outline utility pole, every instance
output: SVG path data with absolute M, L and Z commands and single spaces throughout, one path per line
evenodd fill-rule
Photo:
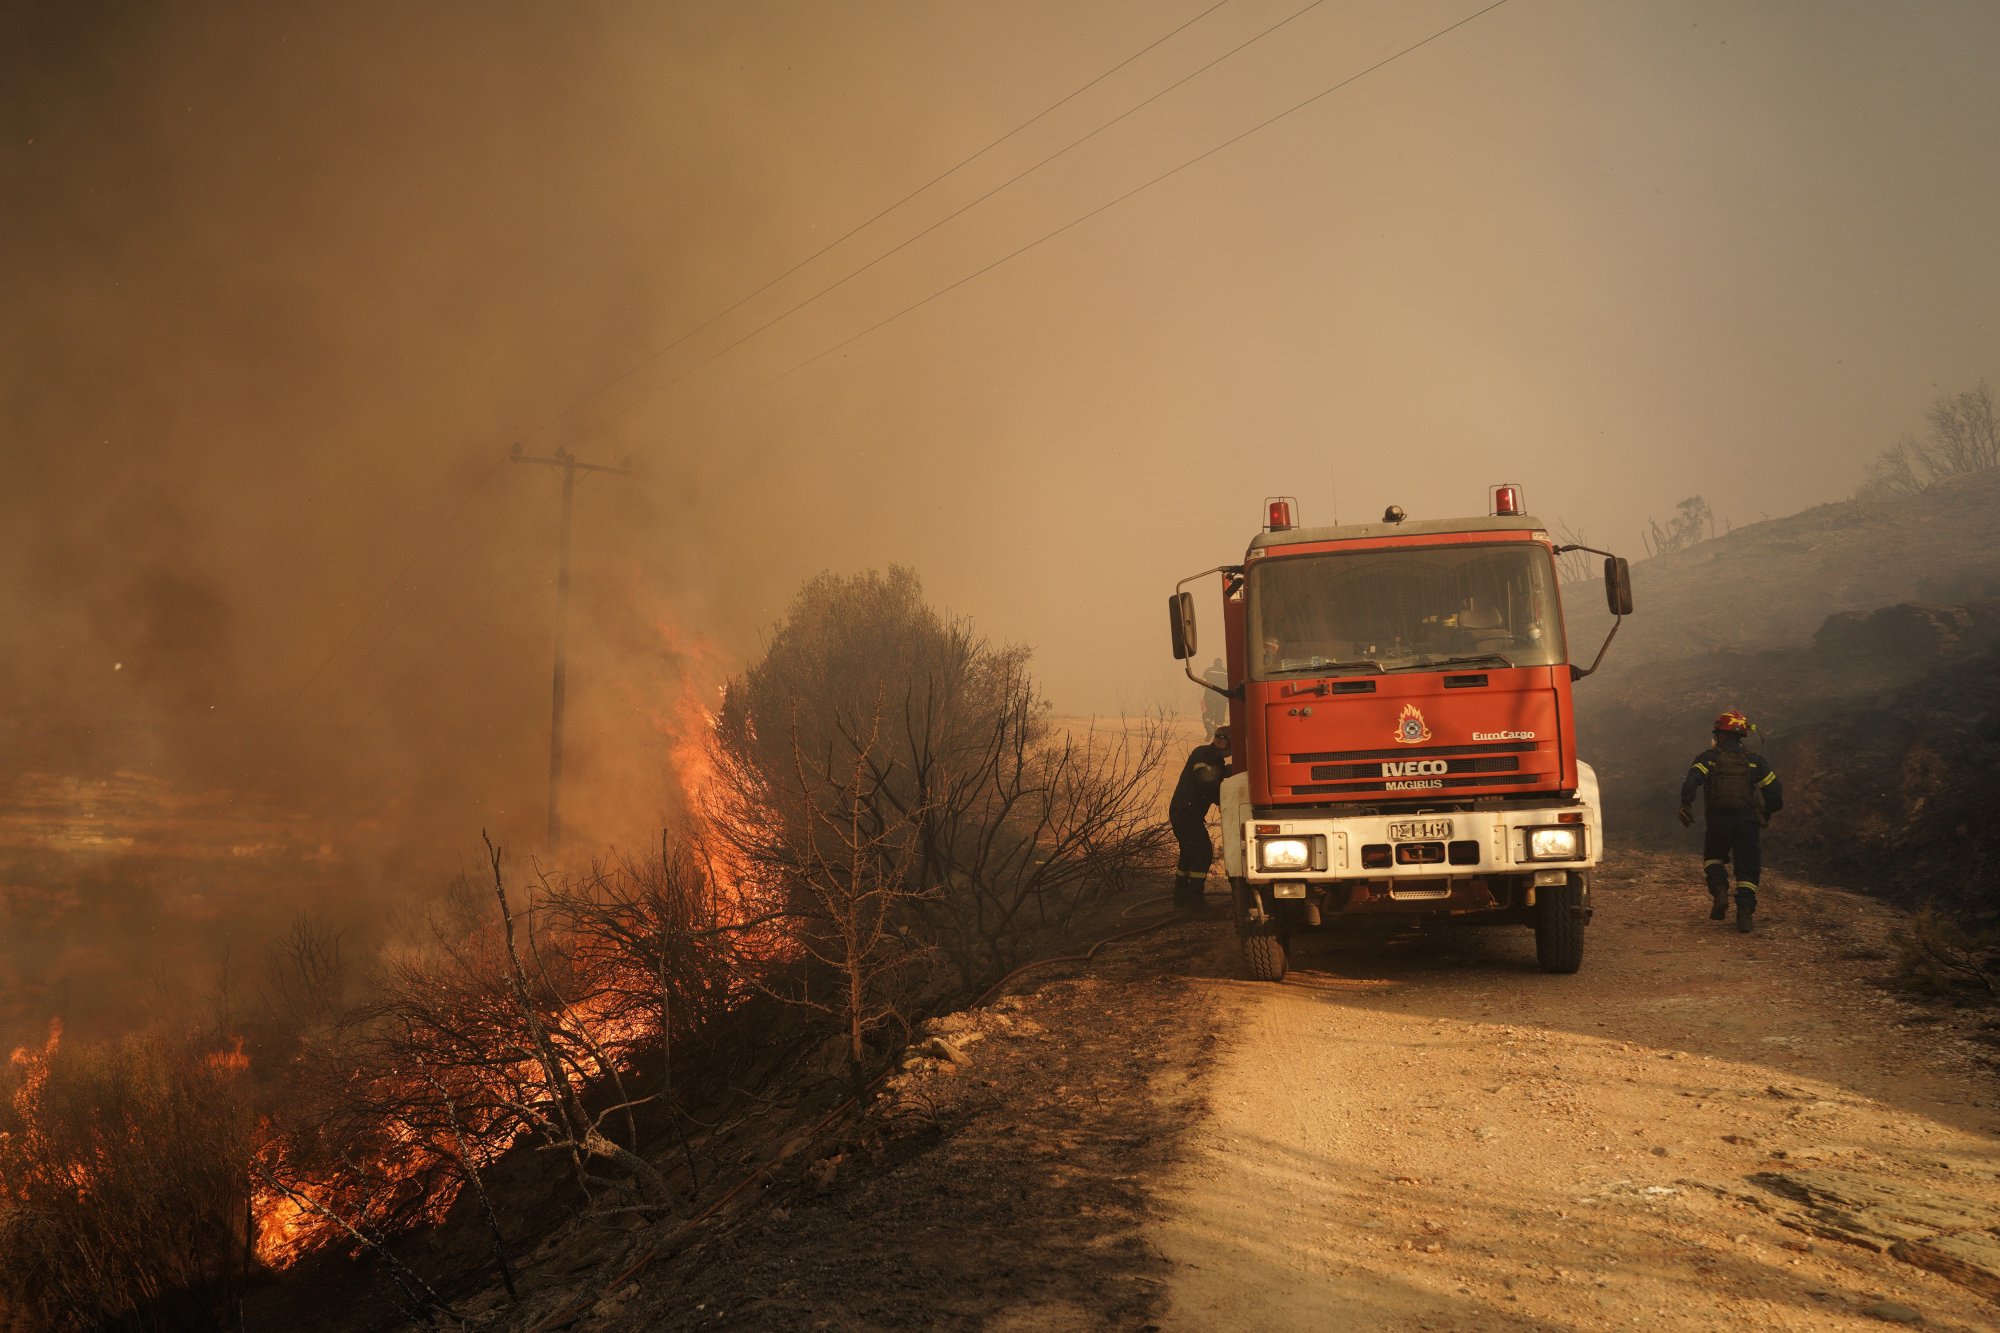
M 617 467 L 579 461 L 564 447 L 559 446 L 550 458 L 526 456 L 516 442 L 511 456 L 513 462 L 543 464 L 562 470 L 562 489 L 554 657 L 547 842 L 549 852 L 559 851 L 561 834 L 560 803 L 563 727 L 566 686 L 566 611 L 569 587 L 573 497 L 578 473 L 631 474 L 630 458 Z

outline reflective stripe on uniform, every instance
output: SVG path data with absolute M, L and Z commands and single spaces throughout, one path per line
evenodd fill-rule
M 1757 882 L 1737 880 L 1736 885 L 1737 889 L 1746 889 L 1754 891 L 1758 888 Z
M 1709 773 L 1708 767 L 1700 762 L 1697 762 L 1692 765 L 1693 770 L 1701 772 L 1705 775 Z
M 1704 861 L 1704 867 L 1724 866 L 1728 863 L 1724 860 L 1718 859 L 1713 859 Z
M 1777 780 L 1777 774 L 1773 771 L 1765 776 L 1757 785 L 1761 788 Z

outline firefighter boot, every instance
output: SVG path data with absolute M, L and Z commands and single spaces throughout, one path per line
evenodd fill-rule
M 1712 860 L 1705 863 L 1705 876 L 1711 897 L 1711 908 L 1709 919 L 1713 921 L 1723 921 L 1728 914 L 1729 896 L 1728 876 L 1726 863 L 1718 860 Z
M 1753 918 L 1757 904 L 1756 889 L 1744 887 L 1735 891 L 1735 919 L 1736 929 L 1742 933 L 1750 933 L 1753 927 Z
M 1204 878 L 1183 873 L 1176 874 L 1173 901 L 1176 909 L 1197 908 L 1202 904 L 1204 889 Z

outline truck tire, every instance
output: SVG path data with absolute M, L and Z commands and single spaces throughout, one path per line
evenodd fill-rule
M 1242 941 L 1244 961 L 1251 980 L 1274 982 L 1282 981 L 1287 971 L 1287 951 L 1283 935 L 1267 925 L 1244 935 Z
M 1573 974 L 1579 970 L 1582 962 L 1586 919 L 1583 907 L 1583 891 L 1579 876 L 1572 875 L 1566 885 L 1541 888 L 1537 893 L 1535 925 L 1537 961 L 1542 971 L 1553 974 Z

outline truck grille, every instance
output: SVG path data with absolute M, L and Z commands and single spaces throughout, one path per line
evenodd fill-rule
M 1540 783 L 1553 776 L 1560 760 L 1553 742 L 1522 741 L 1497 743 L 1291 754 L 1274 775 L 1274 795 L 1311 796 L 1401 796 L 1496 787 L 1507 788 Z
M 1472 773 L 1518 772 L 1522 764 L 1518 756 L 1501 756 L 1446 759 L 1444 772 L 1430 775 L 1442 776 Z M 1344 765 L 1317 765 L 1311 768 L 1310 775 L 1315 781 L 1330 781 L 1346 779 L 1379 778 L 1384 776 L 1384 764 L 1398 763 L 1397 758 Z

